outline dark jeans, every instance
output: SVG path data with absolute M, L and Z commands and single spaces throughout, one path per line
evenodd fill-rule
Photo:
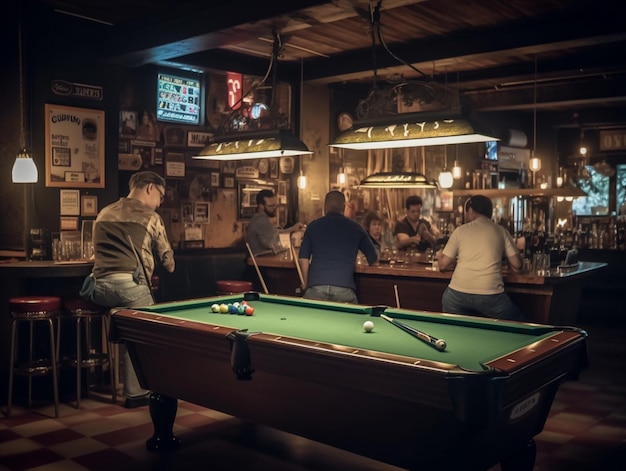
M 442 307 L 444 312 L 449 313 L 472 315 L 477 315 L 506 320 L 524 321 L 524 316 L 520 308 L 514 304 L 505 292 L 497 294 L 487 295 L 471 294 L 459 292 L 448 287 L 444 292 L 442 299 Z
M 92 301 L 96 304 L 107 307 L 127 307 L 132 308 L 145 306 L 154 304 L 150 289 L 147 284 L 140 284 L 133 280 L 132 274 L 128 273 L 118 273 L 96 279 L 95 290 L 92 295 Z M 140 397 L 150 393 L 141 387 L 133 367 L 129 356 L 123 343 L 119 348 L 122 359 L 123 394 L 127 397 Z
M 342 302 L 356 304 L 359 302 L 354 291 L 350 288 L 340 287 L 329 285 L 318 285 L 307 288 L 302 298 L 326 301 Z

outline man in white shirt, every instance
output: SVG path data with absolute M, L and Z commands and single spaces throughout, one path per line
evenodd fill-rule
M 492 203 L 486 196 L 477 195 L 469 198 L 465 205 L 465 219 L 466 223 L 454 230 L 445 246 L 438 254 L 439 271 L 454 270 L 451 280 L 442 297 L 443 312 L 472 315 L 477 315 L 502 319 L 524 320 L 523 313 L 511 300 L 504 290 L 504 284 L 502 276 L 502 260 L 504 255 L 507 259 L 510 270 L 516 272 L 521 271 L 522 259 L 512 237 L 505 228 L 491 221 Z

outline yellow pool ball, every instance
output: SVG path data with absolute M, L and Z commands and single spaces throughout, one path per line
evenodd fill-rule
M 221 304 L 219 307 L 219 311 L 222 313 L 228 313 L 229 311 L 228 305 L 226 304 Z

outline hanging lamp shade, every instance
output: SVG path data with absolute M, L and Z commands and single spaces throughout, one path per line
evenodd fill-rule
M 206 146 L 196 155 L 191 158 L 198 159 L 227 160 L 234 160 L 264 158 L 289 156 L 313 153 L 302 141 L 285 129 L 270 130 L 247 133 L 242 133 L 217 139 Z
M 440 188 L 447 189 L 452 187 L 453 185 L 454 180 L 452 172 L 448 171 L 443 171 L 439 174 L 438 179 L 438 183 Z
M 34 161 L 26 149 L 22 149 L 18 154 L 12 168 L 12 183 L 37 183 L 38 179 L 38 170 Z
M 430 180 L 423 174 L 414 172 L 394 173 L 390 172 L 382 172 L 380 173 L 372 174 L 361 181 L 359 185 L 360 188 L 379 188 L 383 189 L 388 188 L 408 189 L 413 188 L 418 188 L 437 189 L 438 185 L 437 182 Z
M 433 119 L 428 119 L 417 114 L 397 115 L 391 121 L 368 124 L 355 123 L 353 127 L 340 134 L 329 146 L 334 147 L 362 150 L 426 146 L 483 142 L 501 139 L 488 132 L 479 129 L 467 119 L 462 117 Z

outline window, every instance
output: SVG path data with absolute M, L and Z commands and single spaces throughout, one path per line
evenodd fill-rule
M 609 182 L 610 178 L 599 173 L 595 170 L 593 166 L 585 166 L 587 177 L 579 179 L 578 186 L 587 193 L 587 197 L 578 197 L 573 203 L 572 208 L 576 213 L 577 216 L 584 216 L 609 215 Z M 626 166 L 620 166 L 624 167 L 623 172 L 626 173 Z M 622 186 L 622 193 L 624 191 Z
M 616 193 L 617 203 L 616 205 L 618 213 L 622 215 L 626 215 L 626 164 L 621 164 L 616 166 Z

